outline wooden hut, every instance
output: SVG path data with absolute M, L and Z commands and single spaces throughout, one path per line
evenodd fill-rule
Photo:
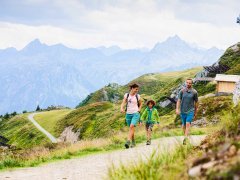
M 234 90 L 236 86 L 236 82 L 240 81 L 240 76 L 236 75 L 229 75 L 221 74 L 217 74 L 215 78 L 215 80 L 217 83 L 217 93 L 233 93 Z

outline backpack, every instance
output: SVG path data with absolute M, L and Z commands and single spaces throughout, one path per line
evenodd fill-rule
M 127 103 L 126 104 L 126 109 L 125 109 L 127 113 L 128 100 L 129 94 L 128 92 L 126 99 Z M 138 94 L 135 95 L 135 96 L 137 100 L 137 104 L 139 108 L 140 105 L 138 97 Z

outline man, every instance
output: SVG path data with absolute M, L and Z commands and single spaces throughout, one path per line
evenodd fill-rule
M 122 113 L 126 113 L 126 122 L 129 128 L 129 132 L 128 139 L 125 144 L 125 146 L 126 148 L 133 147 L 136 145 L 134 138 L 134 128 L 137 124 L 140 118 L 140 112 L 142 107 L 142 103 L 140 97 L 141 96 L 137 94 L 139 90 L 139 86 L 136 84 L 132 84 L 130 87 L 130 93 L 126 93 L 124 96 L 121 106 L 121 111 Z M 130 145 L 131 143 L 131 147 Z
M 184 88 L 179 92 L 177 104 L 176 109 L 176 114 L 181 116 L 183 132 L 184 132 L 185 137 L 183 141 L 183 144 L 186 144 L 186 142 L 188 139 L 190 128 L 191 123 L 194 118 L 195 121 L 196 117 L 198 108 L 198 94 L 196 90 L 192 88 L 193 80 L 189 78 L 189 79 L 186 80 L 186 88 Z M 180 108 L 180 112 L 179 110 Z

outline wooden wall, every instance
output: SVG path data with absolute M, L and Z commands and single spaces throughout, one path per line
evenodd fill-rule
M 234 82 L 230 82 L 218 81 L 217 84 L 217 92 L 220 92 L 233 93 L 234 90 L 236 86 L 236 83 Z

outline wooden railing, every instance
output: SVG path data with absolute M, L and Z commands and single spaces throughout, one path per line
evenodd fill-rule
M 198 78 L 194 78 L 193 80 L 194 82 L 199 81 L 214 81 L 215 78 L 209 77 L 202 77 Z

